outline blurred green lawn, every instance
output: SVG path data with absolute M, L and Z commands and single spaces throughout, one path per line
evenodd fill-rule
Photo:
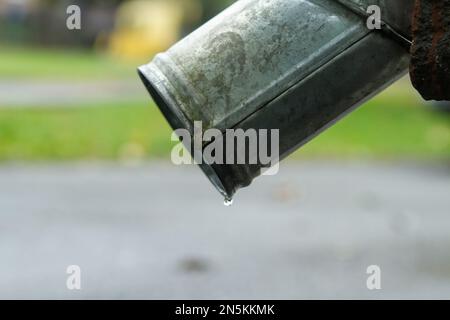
M 91 159 L 133 159 L 158 158 L 169 159 L 171 147 L 175 144 L 170 141 L 170 129 L 154 104 L 146 100 L 102 104 L 94 103 L 68 108 L 17 106 L 11 107 L 0 105 L 0 161 L 72 160 Z M 301 149 L 290 159 L 309 158 L 313 157 L 330 158 L 419 159 L 450 160 L 450 113 L 436 112 L 421 102 L 413 92 L 408 83 L 399 83 L 345 118 Z M 70 80 L 74 78 L 83 79 L 100 79 L 136 77 L 135 68 L 98 55 L 81 52 L 74 52 L 39 50 L 10 49 L 0 52 L 0 80 L 11 79 L 39 79 L 46 78 Z
M 117 60 L 104 54 L 97 54 L 87 50 L 61 49 L 43 49 L 37 48 L 2 46 L 0 44 L 0 77 L 11 79 L 60 79 L 65 80 L 94 79 L 121 79 L 125 77 L 133 77 L 137 74 L 135 66 L 145 63 L 145 61 L 132 63 Z
M 170 140 L 171 131 L 156 106 L 139 102 L 131 102 L 114 105 L 99 105 L 65 109 L 0 109 L 0 160 L 53 160 L 86 159 L 119 159 L 155 157 L 168 159 L 173 144 Z M 428 110 L 422 106 L 404 107 L 401 102 L 381 96 L 351 114 L 308 144 L 297 153 L 294 158 L 314 157 L 341 158 L 346 157 L 444 159 L 450 159 L 450 115 Z

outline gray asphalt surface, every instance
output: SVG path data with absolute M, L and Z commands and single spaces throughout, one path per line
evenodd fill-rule
M 25 107 L 29 108 L 50 107 L 76 107 L 87 103 L 94 105 L 101 103 L 139 101 L 151 101 L 136 72 L 136 78 L 126 80 L 114 81 L 100 81 L 96 80 L 92 81 L 78 81 L 30 80 L 0 80 L 0 108 L 5 107 Z
M 278 176 L 261 178 L 250 188 L 239 193 L 232 207 L 226 207 L 198 169 L 193 167 L 174 167 L 170 164 L 150 163 L 132 167 L 118 164 L 75 164 L 30 166 L 4 165 L 0 167 L 0 298 L 78 298 L 251 299 L 350 298 L 450 298 L 450 168 L 442 165 L 307 162 L 297 165 L 284 163 Z M 75 264 L 81 267 L 81 291 L 69 291 L 66 287 L 66 266 Z M 366 268 L 374 263 L 382 269 L 381 290 L 369 291 L 366 287 Z

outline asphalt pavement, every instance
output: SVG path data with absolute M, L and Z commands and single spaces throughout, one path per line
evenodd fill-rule
M 151 101 L 148 95 L 136 72 L 136 77 L 131 79 L 123 80 L 98 80 L 70 81 L 44 80 L 40 79 L 32 80 L 20 80 L 0 79 L 0 108 L 9 107 L 41 108 L 56 107 L 62 108 L 67 107 L 77 107 L 87 105 L 96 105 L 100 103 L 139 101 Z
M 149 163 L 130 165 L 111 163 L 79 163 L 31 165 L 5 164 L 0 167 L 0 298 L 79 298 L 229 299 L 369 298 L 450 298 L 450 166 L 442 164 L 313 162 L 283 163 L 277 176 L 260 178 L 249 188 L 238 193 L 232 207 L 225 207 L 221 198 L 197 168 L 160 163 Z M 366 269 L 373 264 L 381 268 L 381 290 L 368 290 Z M 67 290 L 68 265 L 78 265 L 81 269 L 81 290 Z

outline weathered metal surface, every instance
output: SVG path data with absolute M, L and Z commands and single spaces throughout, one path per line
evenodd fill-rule
M 275 0 L 241 0 L 208 23 L 175 45 L 165 53 L 157 55 L 151 64 L 140 69 L 146 74 L 161 72 L 175 90 L 171 91 L 178 106 L 188 119 L 203 120 L 204 129 L 213 128 L 223 129 L 231 127 L 269 101 L 357 41 L 369 33 L 360 18 L 333 1 Z
M 369 30 L 366 26 L 366 18 L 347 5 L 351 2 L 363 9 L 367 1 L 295 0 L 241 0 L 164 53 L 159 55 L 149 64 L 139 69 L 142 79 L 164 114 L 174 128 L 188 128 L 193 134 L 193 121 L 203 121 L 203 129 L 216 128 L 223 131 L 230 128 L 280 129 L 280 157 L 284 158 L 314 136 L 406 72 L 409 64 L 409 54 L 402 44 L 402 39 L 408 35 L 409 27 L 406 16 L 410 16 L 409 7 L 394 7 L 389 23 L 401 37 L 393 37 L 388 30 Z M 209 165 L 203 164 L 202 168 L 213 183 L 224 196 L 230 197 L 240 188 L 246 186 L 260 174 L 262 165 Z M 410 5 L 414 0 L 403 0 Z
M 392 83 L 406 72 L 409 62 L 409 58 L 401 45 L 388 41 L 385 35 L 378 33 L 372 33 L 325 65 L 321 67 L 312 75 L 301 81 L 272 101 L 259 111 L 235 126 L 245 130 L 250 128 L 263 129 L 280 129 L 280 161 L 298 148 L 306 143 L 371 97 Z M 233 191 L 246 186 L 260 174 L 261 165 L 213 165 L 214 170 L 221 176 L 225 177 L 224 186 Z M 382 54 L 376 54 L 368 55 L 368 52 L 376 52 L 383 47 Z M 370 63 L 366 62 L 370 56 Z
M 411 65 L 410 69 L 411 79 L 414 86 L 426 100 L 450 100 L 450 0 L 416 0 L 414 12 L 413 25 L 413 44 L 411 48 Z

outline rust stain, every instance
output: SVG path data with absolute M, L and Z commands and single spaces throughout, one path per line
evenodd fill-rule
M 432 44 L 429 57 L 430 64 L 432 65 L 432 83 L 438 95 L 442 95 L 442 87 L 437 78 L 438 66 L 437 61 L 437 47 L 440 42 L 444 36 L 444 33 L 442 17 L 443 10 L 442 3 L 438 2 L 434 2 L 432 9 L 432 19 L 433 37 Z
M 429 100 L 450 100 L 450 0 L 416 0 L 413 17 L 413 44 L 411 48 L 411 65 L 410 69 L 411 79 L 415 88 L 420 92 L 424 99 Z

